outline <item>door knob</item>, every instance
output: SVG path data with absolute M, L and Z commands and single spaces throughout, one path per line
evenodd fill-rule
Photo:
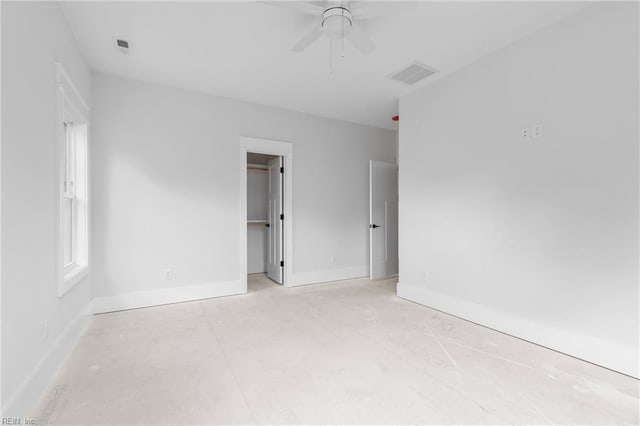
M 266 223 L 265 226 L 265 227 L 269 228 L 270 227 L 270 223 Z
M 379 227 L 381 227 L 381 226 L 374 224 L 370 225 L 370 228 L 375 229 Z

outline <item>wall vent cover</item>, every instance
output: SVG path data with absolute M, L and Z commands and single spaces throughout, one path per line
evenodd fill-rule
M 408 85 L 412 85 L 438 72 L 439 71 L 435 69 L 418 62 L 413 62 L 413 63 L 401 70 L 393 73 L 387 77 L 391 79 Z
M 120 39 L 116 39 L 116 43 L 117 47 L 125 49 L 128 49 L 129 47 L 129 42 L 126 40 Z

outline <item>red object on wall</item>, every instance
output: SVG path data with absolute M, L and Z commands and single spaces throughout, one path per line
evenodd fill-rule
M 392 117 L 392 120 L 397 122 L 398 120 L 399 122 L 399 115 L 396 115 Z

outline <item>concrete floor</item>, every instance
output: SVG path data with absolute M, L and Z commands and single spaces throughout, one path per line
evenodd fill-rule
M 362 279 L 288 289 L 275 285 L 262 275 L 251 275 L 248 295 L 229 297 L 98 315 L 35 413 L 41 424 L 101 424 L 326 423 L 551 424 L 624 424 L 639 422 L 639 384 L 636 380 L 395 297 L 395 280 L 372 282 Z

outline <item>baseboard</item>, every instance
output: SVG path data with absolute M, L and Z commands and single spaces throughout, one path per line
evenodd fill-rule
M 397 296 L 427 306 L 461 318 L 566 354 L 636 378 L 639 378 L 638 358 L 638 349 L 614 343 L 593 337 L 560 329 L 495 310 L 476 303 L 420 288 L 417 286 L 399 282 L 397 286 Z
M 103 313 L 175 303 L 218 297 L 242 294 L 246 293 L 246 289 L 240 280 L 230 281 L 176 287 L 145 291 L 124 293 L 113 296 L 94 297 L 92 305 L 94 314 Z
M 287 281 L 287 286 L 290 287 L 318 283 L 343 280 L 367 277 L 369 276 L 369 267 L 365 264 L 364 266 L 336 269 L 298 273 L 294 273 L 292 279 Z
M 90 324 L 93 318 L 90 302 L 66 327 L 50 348 L 44 355 L 32 371 L 8 399 L 2 410 L 2 414 L 5 418 L 12 417 L 28 417 L 44 395 L 55 375 L 63 365 Z

